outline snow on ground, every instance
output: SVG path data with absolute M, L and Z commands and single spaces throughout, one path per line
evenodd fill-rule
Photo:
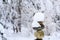
M 8 36 L 6 36 L 4 37 L 8 39 L 6 40 L 34 40 L 36 38 L 33 36 L 28 37 L 30 36 L 26 37 L 23 37 L 20 33 L 14 33 Z M 46 34 L 43 39 L 44 40 L 60 40 L 60 32 L 56 32 L 54 33 L 50 36 L 46 36 Z M 1 37 L 0 35 L 0 40 L 2 40 Z
M 13 35 L 13 36 L 8 38 L 8 40 L 12 40 L 10 39 L 15 40 L 34 40 L 36 38 L 34 36 L 26 37 L 22 37 L 20 34 L 20 37 L 18 33 L 17 35 Z M 44 36 L 43 40 L 60 40 L 60 32 L 56 32 L 54 33 L 50 36 Z

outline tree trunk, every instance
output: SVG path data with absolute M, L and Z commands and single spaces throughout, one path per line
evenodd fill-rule
M 19 20 L 20 23 L 18 24 L 19 30 L 19 32 L 21 32 L 21 4 L 22 0 L 19 0 L 18 5 L 18 12 L 20 16 L 19 15 L 20 22 Z

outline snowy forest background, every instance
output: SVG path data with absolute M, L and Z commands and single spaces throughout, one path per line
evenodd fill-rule
M 4 37 L 6 38 L 6 40 L 15 40 L 15 36 L 17 36 L 18 35 L 19 37 L 16 40 L 20 40 L 20 39 L 18 39 L 20 36 L 29 37 L 31 36 L 32 37 L 32 35 L 35 35 L 33 34 L 32 22 L 33 22 L 33 17 L 35 15 L 36 12 L 41 12 L 41 13 L 45 14 L 44 16 L 45 16 L 44 25 L 45 25 L 44 33 L 45 33 L 45 35 L 50 36 L 53 35 L 53 37 L 52 37 L 53 39 L 50 39 L 50 40 L 53 40 L 54 38 L 53 37 L 56 37 L 57 39 L 54 39 L 57 40 L 58 39 L 59 40 L 60 34 L 59 34 L 60 33 L 60 0 L 0 0 L 0 34 L 2 32 L 4 34 Z M 12 38 L 14 37 L 14 39 L 8 39 L 11 38 L 11 37 L 9 36 L 14 35 L 14 36 L 12 36 Z M 17 28 L 17 30 L 15 30 L 15 32 L 14 32 L 14 28 Z M 45 38 L 46 40 L 49 40 Z M 0 37 L 1 37 L 1 34 Z M 54 34 L 56 34 L 54 35 Z M 1 40 L 1 38 L 0 39 Z M 58 36 L 59 35 L 59 36 Z M 30 40 L 31 40 L 31 39 Z

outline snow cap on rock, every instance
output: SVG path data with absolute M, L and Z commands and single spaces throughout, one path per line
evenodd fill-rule
M 36 13 L 35 14 L 33 18 L 33 21 L 44 21 L 44 14 L 40 12 L 38 12 Z
M 38 21 L 42 21 L 43 23 L 44 19 L 44 14 L 40 12 L 39 12 L 35 13 L 35 14 L 33 18 L 32 27 L 39 27 L 40 26 L 38 22 Z

